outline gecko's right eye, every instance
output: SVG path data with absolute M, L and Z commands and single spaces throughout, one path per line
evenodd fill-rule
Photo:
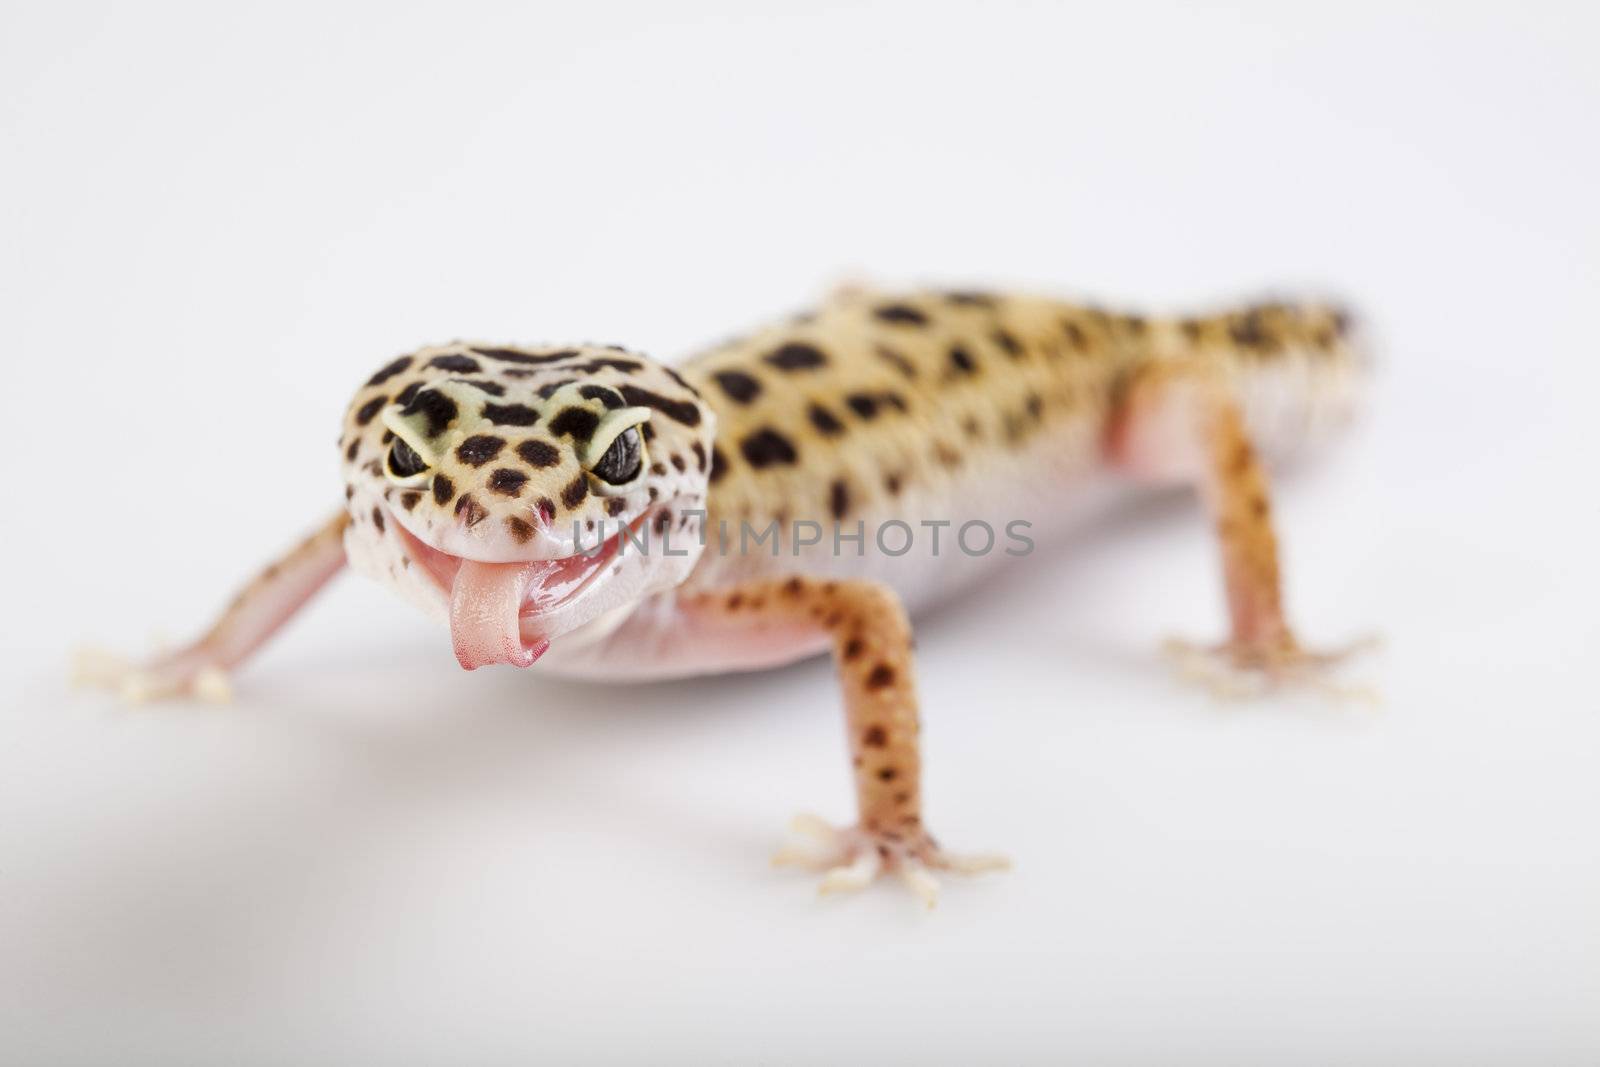
M 416 451 L 404 439 L 396 437 L 388 454 L 387 465 L 389 474 L 395 479 L 401 481 L 409 480 L 427 471 L 429 466 Z

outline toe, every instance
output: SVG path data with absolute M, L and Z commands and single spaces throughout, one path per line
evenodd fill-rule
M 876 848 L 865 848 L 848 864 L 834 867 L 825 875 L 819 887 L 819 893 L 824 895 L 840 891 L 856 891 L 866 887 L 876 878 L 882 867 L 882 860 Z
M 906 861 L 900 865 L 899 873 L 902 881 L 923 904 L 926 908 L 931 909 L 936 906 L 939 892 L 939 882 L 919 861 Z

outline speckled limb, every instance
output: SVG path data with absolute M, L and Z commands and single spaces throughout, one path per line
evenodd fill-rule
M 255 652 L 345 565 L 343 537 L 351 517 L 342 510 L 280 558 L 263 569 L 231 601 L 219 619 L 203 636 L 186 646 L 156 656 L 144 663 L 134 663 L 90 649 L 79 653 L 75 671 L 80 682 L 117 689 L 125 698 L 136 701 L 168 696 L 196 696 L 218 702 L 229 698 L 228 673 Z
M 1186 482 L 1195 486 L 1208 508 L 1218 539 L 1230 624 L 1230 639 L 1220 650 L 1235 666 L 1272 671 L 1313 658 L 1302 652 L 1286 619 L 1282 601 L 1278 548 L 1272 520 L 1267 475 L 1251 443 L 1243 416 L 1223 370 L 1212 362 L 1196 359 L 1150 363 L 1130 376 L 1110 425 L 1109 452 L 1115 464 L 1143 479 Z
M 921 814 L 921 768 L 918 712 L 910 623 L 898 597 L 886 584 L 867 580 L 823 580 L 797 576 L 786 579 L 756 580 L 729 589 L 683 597 L 678 605 L 698 631 L 768 629 L 774 642 L 803 642 L 819 634 L 830 640 L 842 688 L 858 808 L 858 823 L 852 830 L 834 831 L 810 816 L 796 823 L 799 830 L 821 840 L 820 850 L 785 850 L 778 858 L 831 869 L 823 889 L 857 888 L 884 870 L 896 871 L 931 903 L 935 887 L 927 868 L 973 871 L 1005 865 L 996 857 L 960 858 L 944 853 L 923 826 Z
M 897 596 L 882 583 L 858 580 L 830 581 L 795 576 L 785 580 L 753 581 L 725 591 L 681 599 L 680 608 L 695 615 L 702 624 L 714 617 L 727 627 L 774 628 L 775 636 L 798 628 L 827 634 L 841 681 L 860 820 L 864 828 L 901 833 L 920 824 L 920 769 L 918 713 L 910 624 Z

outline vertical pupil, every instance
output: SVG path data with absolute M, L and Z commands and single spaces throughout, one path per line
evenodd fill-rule
M 637 429 L 630 427 L 616 438 L 593 468 L 594 474 L 610 484 L 623 484 L 635 477 L 642 463 L 640 439 Z
M 391 449 L 389 460 L 389 466 L 392 473 L 399 477 L 409 477 L 419 473 L 426 469 L 426 465 L 417 452 L 402 439 L 396 439 Z

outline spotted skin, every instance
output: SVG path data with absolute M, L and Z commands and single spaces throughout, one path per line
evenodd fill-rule
M 817 308 L 708 350 L 674 369 L 616 346 L 524 347 L 462 343 L 426 348 L 385 362 L 352 396 L 339 442 L 346 505 L 314 543 L 337 544 L 354 567 L 391 585 L 430 614 L 450 619 L 450 587 L 440 570 L 575 562 L 586 532 L 679 538 L 679 552 L 602 555 L 592 574 L 599 592 L 571 611 L 542 615 L 550 649 L 541 669 L 616 680 L 755 669 L 829 651 L 838 669 L 857 796 L 857 821 L 842 830 L 804 819 L 813 846 L 784 855 L 828 866 L 825 888 L 854 887 L 891 870 L 931 901 L 931 870 L 995 867 L 993 857 L 958 857 L 942 850 L 923 826 L 919 710 L 908 612 L 946 595 L 1006 558 L 1000 552 L 890 554 L 876 537 L 892 525 L 945 524 L 957 539 L 976 521 L 1019 520 L 1043 537 L 1073 509 L 1099 500 L 1102 483 L 1185 482 L 1206 501 L 1218 539 L 1231 629 L 1224 653 L 1234 666 L 1274 676 L 1321 660 L 1301 649 L 1285 614 L 1264 462 L 1322 439 L 1351 414 L 1363 363 L 1344 314 L 1329 305 L 1265 303 L 1210 317 L 1149 319 L 1041 297 L 964 291 L 882 292 L 842 289 Z M 231 607 L 219 629 L 264 628 L 229 649 L 252 648 L 338 568 L 337 553 L 322 552 L 281 581 L 270 570 Z M 226 666 L 205 638 L 159 674 L 161 692 L 195 692 L 201 673 Z M 720 539 L 718 530 L 773 528 L 755 550 Z M 103 670 L 101 679 L 151 691 L 148 670 Z M 834 532 L 812 540 L 804 524 Z

